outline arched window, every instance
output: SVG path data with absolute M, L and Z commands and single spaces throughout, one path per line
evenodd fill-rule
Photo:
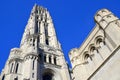
M 85 60 L 91 60 L 92 62 L 92 58 L 89 54 L 85 54 Z
M 52 76 L 48 74 L 43 76 L 43 80 L 52 80 Z
M 85 54 L 85 59 L 86 61 L 89 57 L 89 54 Z
M 55 80 L 53 78 L 53 74 L 49 73 L 47 73 L 43 75 L 43 80 Z
M 96 43 L 99 47 L 102 47 L 104 44 L 103 40 L 100 38 L 99 38 Z
M 90 49 L 90 52 L 94 52 L 95 51 L 95 47 L 93 45 Z

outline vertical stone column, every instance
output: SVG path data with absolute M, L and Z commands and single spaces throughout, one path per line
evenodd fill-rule
M 23 75 L 24 73 L 23 78 L 24 79 L 30 79 L 31 78 L 31 74 L 32 64 L 32 59 L 31 61 L 30 56 L 29 56 L 25 57 L 25 59 L 23 65 L 24 65 L 23 68 Z
M 15 60 L 13 63 L 12 73 L 16 72 L 15 71 Z
M 51 55 L 51 61 L 53 65 L 54 63 L 54 55 Z
M 37 22 L 36 21 L 36 17 L 34 16 L 32 16 L 32 20 L 31 18 L 28 28 L 29 26 L 30 34 L 35 34 L 35 30 L 37 29 L 35 29 Z M 34 13 L 34 15 L 35 15 L 35 14 Z
M 94 57 L 93 55 L 93 60 L 95 64 L 96 69 L 97 68 L 103 60 L 101 54 L 99 53 L 98 52 L 96 49 L 93 51 Z
M 39 65 L 40 67 L 38 60 L 39 62 L 38 57 L 35 57 L 34 62 L 34 79 L 37 80 L 41 78 L 39 76 L 40 72 Z
M 53 47 L 58 48 L 57 40 L 56 35 L 53 24 L 51 23 L 49 23 L 48 26 L 48 32 L 49 40 L 48 38 L 49 42 L 49 45 Z
M 49 54 L 46 54 L 46 62 L 49 63 Z
M 111 42 L 107 37 L 105 40 L 106 44 L 110 50 L 111 52 L 114 48 L 113 44 L 111 44 Z
M 45 44 L 45 27 L 43 22 L 41 22 L 43 21 L 39 22 L 40 26 L 40 30 L 39 28 L 40 32 L 39 38 L 41 38 L 39 40 L 41 44 Z
M 49 42 L 49 45 L 53 47 L 58 48 L 57 38 L 56 35 L 53 23 L 50 15 L 49 12 L 46 11 L 47 19 L 48 27 L 47 25 L 48 29 L 48 34 L 49 40 L 48 38 Z
M 102 56 L 104 60 L 110 55 L 110 51 L 108 47 L 103 43 L 105 42 L 100 42 L 99 46 L 100 44 L 100 48 L 98 50 L 99 52 Z

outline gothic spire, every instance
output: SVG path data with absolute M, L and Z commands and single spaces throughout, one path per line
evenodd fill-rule
M 35 4 L 31 12 L 30 19 L 29 17 L 28 24 L 27 24 L 22 38 L 21 45 L 21 49 L 23 46 L 23 48 L 28 45 L 31 45 L 31 43 L 34 44 L 34 40 L 35 42 L 37 39 L 37 44 L 46 45 L 51 46 L 49 47 L 59 48 L 59 45 L 56 35 L 53 23 L 50 15 L 46 8 L 41 7 L 43 6 L 38 6 Z

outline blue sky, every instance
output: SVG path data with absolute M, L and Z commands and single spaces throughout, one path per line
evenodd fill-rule
M 32 8 L 35 3 L 36 3 L 39 5 L 46 7 L 49 11 L 52 17 L 55 27 L 58 39 L 62 45 L 63 51 L 67 60 L 68 60 L 69 63 L 68 57 L 68 53 L 70 50 L 71 49 L 75 47 L 79 47 L 85 39 L 89 33 L 95 25 L 94 18 L 93 18 L 96 12 L 101 9 L 104 8 L 106 8 L 112 11 L 116 16 L 120 17 L 120 0 L 1 0 L 0 3 L 0 73 L 4 66 L 7 59 L 9 55 L 10 49 L 15 47 L 19 47 L 20 42 L 28 19 Z

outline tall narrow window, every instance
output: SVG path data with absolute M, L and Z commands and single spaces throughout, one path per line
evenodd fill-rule
M 46 55 L 44 55 L 44 62 L 46 62 Z
M 49 45 L 48 39 L 46 39 L 46 44 Z
M 11 65 L 10 72 L 11 74 L 12 72 L 13 66 L 13 62 Z
M 34 70 L 34 65 L 35 61 L 33 59 L 33 65 L 32 69 Z
M 18 71 L 19 62 L 18 64 L 17 62 L 15 73 L 19 72 Z
M 55 56 L 54 59 L 54 64 L 57 65 L 56 58 Z
M 51 63 L 51 56 L 49 56 L 49 63 Z
M 89 62 L 89 60 L 92 61 L 92 57 L 88 54 L 85 55 L 85 60 Z
M 42 61 L 42 58 L 40 53 L 39 56 L 39 60 Z
M 46 26 L 45 30 L 46 40 L 46 45 L 49 45 L 48 36 L 48 30 Z
M 33 46 L 35 46 L 35 39 L 33 39 Z
M 38 21 L 36 22 L 35 33 L 38 33 L 38 26 L 39 22 Z
M 40 23 L 39 21 L 38 26 L 39 24 L 38 29 L 39 34 L 41 29 L 40 30 L 41 21 Z

